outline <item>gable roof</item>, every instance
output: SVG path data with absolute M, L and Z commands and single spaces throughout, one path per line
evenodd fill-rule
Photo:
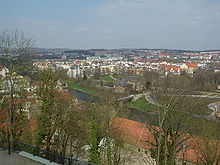
M 196 68 L 198 67 L 198 64 L 196 63 L 186 63 L 187 67 Z

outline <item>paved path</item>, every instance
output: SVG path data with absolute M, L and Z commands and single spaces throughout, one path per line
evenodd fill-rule
M 161 105 L 155 100 L 151 97 L 150 93 L 145 93 L 144 95 L 146 100 L 152 104 L 157 106 L 162 107 L 162 105 Z
M 12 152 L 9 156 L 6 150 L 4 150 L 0 149 L 0 165 L 43 165 L 41 164 L 26 158 L 19 156 L 16 152 Z
M 109 75 L 109 77 L 116 81 L 119 80 L 117 79 L 111 75 Z
M 117 99 L 117 101 L 127 101 L 131 100 L 136 96 L 134 95 L 131 95 Z
M 208 118 L 212 120 L 216 120 L 216 114 L 220 112 L 220 102 L 215 102 L 210 104 L 209 103 L 208 108 L 213 111 L 208 117 Z
M 207 94 L 209 95 L 175 95 L 177 96 L 188 97 L 201 98 L 216 98 L 220 99 L 220 96 L 218 95 L 213 95 Z M 168 94 L 168 96 L 169 96 L 169 95 Z M 171 96 L 171 95 L 170 94 L 170 96 Z

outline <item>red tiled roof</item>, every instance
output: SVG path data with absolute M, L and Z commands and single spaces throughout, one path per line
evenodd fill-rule
M 28 126 L 29 124 L 30 131 L 35 131 L 37 128 L 37 119 L 35 118 L 31 118 L 30 120 L 29 118 Z
M 181 68 L 179 67 L 174 67 L 173 70 L 176 71 L 181 70 Z
M 198 64 L 194 63 L 186 63 L 187 67 L 196 68 L 198 67 Z
M 0 70 L 1 72 L 4 68 L 4 66 L 0 65 Z
M 172 69 L 170 68 L 165 68 L 166 71 L 170 71 Z
M 161 68 L 165 68 L 166 71 L 170 71 L 171 69 L 175 71 L 177 71 L 181 70 L 181 68 L 174 65 L 160 65 Z
M 116 118 L 118 119 L 114 119 L 112 126 L 114 128 L 120 132 L 119 134 L 119 138 L 121 138 L 129 143 L 130 143 L 140 146 L 138 147 L 146 148 L 150 148 L 150 145 L 142 141 L 150 140 L 148 141 L 153 141 L 153 137 L 151 136 L 150 135 L 150 131 L 147 129 L 145 124 L 130 120 L 121 118 Z M 114 133 L 113 137 L 115 135 Z
M 158 56 L 162 57 L 166 57 L 170 55 L 165 54 L 161 54 Z
M 113 120 L 112 128 L 113 128 L 120 134 L 116 134 L 116 137 L 129 143 L 134 144 L 142 148 L 149 149 L 153 148 L 154 147 L 148 143 L 155 143 L 155 140 L 149 129 L 149 125 L 126 119 L 121 118 L 117 118 Z M 198 154 L 199 152 L 198 147 L 202 145 L 203 141 L 202 138 L 197 137 L 193 137 L 189 134 L 185 134 L 184 137 L 187 137 L 186 143 L 188 147 L 186 150 L 185 159 L 191 162 L 198 162 Z M 177 154 L 177 158 L 183 159 L 183 155 L 181 151 Z M 220 142 L 214 141 L 215 145 L 219 145 L 220 147 Z M 154 127 L 155 129 L 159 129 L 158 127 Z M 115 133 L 111 136 L 115 137 Z

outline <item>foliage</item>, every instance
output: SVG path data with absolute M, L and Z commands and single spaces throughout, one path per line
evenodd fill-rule
M 173 88 L 169 90 L 168 86 L 171 84 L 170 79 L 166 78 L 165 77 L 164 81 L 159 81 L 158 86 L 152 93 L 153 98 L 157 101 L 160 97 L 159 104 L 162 105 L 157 108 L 158 118 L 158 128 L 152 127 L 154 126 L 149 126 L 149 129 L 154 140 L 155 141 L 148 141 L 146 142 L 153 146 L 151 149 L 152 156 L 155 160 L 157 165 L 163 165 L 176 164 L 176 159 L 177 153 L 181 150 L 180 145 L 189 137 L 185 136 L 189 129 L 183 124 L 183 120 L 179 114 L 184 107 L 183 106 L 180 110 L 175 108 L 181 105 L 181 101 L 184 97 L 179 97 L 185 94 L 184 88 L 179 88 L 179 84 L 173 83 Z
M 54 116 L 53 109 L 55 101 L 55 88 L 57 84 L 57 78 L 55 78 L 52 71 L 51 70 L 47 71 L 45 70 L 40 73 L 42 80 L 42 85 L 37 92 L 38 97 L 39 95 L 39 100 L 41 101 L 40 112 L 38 116 L 38 124 L 36 141 L 36 145 L 38 146 L 42 145 L 42 144 L 45 139 L 46 143 L 46 149 L 49 150 L 50 150 L 50 141 L 52 137 L 55 132 L 55 128 L 53 126 L 53 114 Z
M 112 121 L 118 115 L 118 111 L 119 105 L 115 103 L 112 101 L 107 101 L 109 102 L 105 102 L 97 104 L 90 105 L 91 110 L 89 113 L 89 133 L 88 137 L 89 137 L 90 152 L 89 157 L 91 162 L 93 162 L 105 165 L 105 164 L 110 165 L 117 165 L 122 164 L 125 162 L 125 158 L 126 154 L 123 154 L 124 142 L 117 140 L 117 136 L 120 136 L 120 131 L 119 133 L 117 129 L 114 129 Z
M 90 148 L 91 146 L 90 151 L 90 160 L 91 162 L 99 164 L 100 162 L 100 156 L 99 145 L 101 141 L 101 138 L 103 138 L 98 135 L 99 131 L 98 129 L 99 129 L 98 123 L 93 120 L 95 120 L 94 117 L 90 123 Z
M 4 108 L 7 113 L 7 141 L 13 141 L 19 139 L 22 132 L 22 127 L 24 123 L 22 122 L 27 118 L 25 118 L 21 107 L 17 105 L 17 101 L 25 98 L 25 90 L 29 84 L 22 80 L 23 77 L 17 75 L 16 71 L 19 70 L 21 64 L 26 65 L 27 60 L 31 53 L 30 49 L 32 46 L 33 41 L 31 37 L 29 37 L 23 33 L 16 31 L 5 31 L 0 34 L 0 48 L 2 53 L 1 62 L 4 62 L 4 66 L 8 69 L 5 69 L 5 77 L 1 82 L 1 86 L 3 90 L 4 95 L 2 99 L 4 103 Z M 10 152 L 10 142 L 9 144 L 9 154 Z

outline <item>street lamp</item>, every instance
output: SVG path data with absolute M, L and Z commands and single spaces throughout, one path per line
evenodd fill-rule
M 186 165 L 186 148 L 188 148 L 188 147 L 184 141 L 181 145 L 183 157 L 182 162 L 183 165 Z
M 10 133 L 9 128 L 10 130 L 9 126 L 10 128 L 9 124 L 10 126 L 10 119 L 7 117 L 5 121 L 7 125 L 7 134 L 8 148 L 8 154 L 11 154 L 11 150 L 10 137 Z

